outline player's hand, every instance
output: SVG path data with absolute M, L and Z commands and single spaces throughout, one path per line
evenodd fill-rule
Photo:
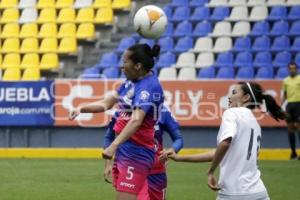
M 170 148 L 166 150 L 164 148 L 164 150 L 160 152 L 159 161 L 162 163 L 164 163 L 168 161 L 169 155 L 175 153 L 174 149 L 172 148 Z
M 168 153 L 168 158 L 173 159 L 171 160 L 177 161 L 178 157 L 177 153 L 173 152 L 169 154 Z
M 112 183 L 112 164 L 111 160 L 105 160 L 105 166 L 103 175 L 105 182 L 110 183 Z
M 70 111 L 69 112 L 69 120 L 74 120 L 80 113 L 80 109 L 74 109 Z
M 209 173 L 208 176 L 208 187 L 215 191 L 221 190 L 220 189 L 220 187 L 219 187 L 215 178 L 213 174 L 211 173 Z
M 102 155 L 103 159 L 106 159 L 111 160 L 113 157 L 117 149 L 117 148 L 113 143 L 103 151 Z

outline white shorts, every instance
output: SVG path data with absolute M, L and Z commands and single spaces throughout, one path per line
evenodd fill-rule
M 270 199 L 267 192 L 266 191 L 264 192 L 257 193 L 253 194 L 241 195 L 232 195 L 220 194 L 219 192 L 217 199 L 218 200 L 242 200 L 240 199 L 245 200 L 270 200 Z

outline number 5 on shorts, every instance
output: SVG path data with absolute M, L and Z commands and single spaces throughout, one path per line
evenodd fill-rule
M 130 166 L 128 166 L 127 170 L 127 174 L 126 178 L 127 180 L 131 180 L 133 177 L 133 173 L 134 167 Z

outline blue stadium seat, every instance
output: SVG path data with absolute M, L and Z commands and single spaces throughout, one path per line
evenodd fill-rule
M 296 21 L 292 23 L 289 33 L 289 35 L 296 36 L 300 36 L 300 20 L 298 21 Z
M 300 52 L 300 37 L 296 37 L 298 38 L 295 38 L 292 46 L 290 50 L 293 51 Z
M 162 35 L 162 37 L 171 36 L 173 36 L 173 30 L 174 32 L 173 23 L 169 22 L 168 23 L 165 31 Z
M 172 8 L 169 6 L 164 6 L 163 9 L 169 21 L 171 20 L 173 11 L 172 12 Z
M 125 37 L 127 38 L 123 38 L 120 42 L 119 45 L 116 50 L 117 53 L 122 53 L 129 47 L 135 44 L 136 41 L 131 37 Z
M 238 53 L 235 59 L 234 66 L 235 67 L 252 67 L 253 63 L 252 64 L 253 60 L 253 57 L 251 53 L 249 52 L 242 52 Z
M 217 73 L 216 78 L 221 79 L 234 79 L 234 70 L 233 68 L 229 68 L 223 67 L 225 68 L 220 68 Z
M 190 18 L 190 21 L 195 22 L 196 22 L 209 19 L 210 15 L 210 11 L 208 7 L 197 7 L 194 11 Z
M 269 37 L 265 36 L 260 36 L 262 37 L 257 37 L 254 42 L 252 46 L 252 50 L 255 51 L 268 51 L 270 50 L 271 42 Z
M 260 52 L 256 54 L 253 62 L 253 66 L 256 67 L 272 67 L 272 56 L 270 52 Z
M 174 48 L 174 52 L 179 53 L 187 51 L 192 48 L 193 48 L 194 45 L 193 40 L 192 38 L 188 37 L 182 37 L 184 38 L 180 38 L 177 42 Z
M 99 68 L 95 67 L 90 67 L 92 68 L 86 68 L 81 75 L 80 78 L 85 79 L 99 79 L 100 77 Z
M 173 38 L 169 37 L 162 37 L 164 38 L 160 38 L 158 42 L 158 45 L 159 43 L 161 49 L 160 50 L 161 52 L 172 51 L 174 46 L 174 43 Z
M 198 73 L 197 78 L 200 79 L 208 79 L 215 78 L 215 68 L 213 67 L 207 67 L 205 68 L 201 68 Z
M 169 67 L 173 64 L 175 64 L 176 60 L 176 58 L 175 54 L 174 54 L 171 52 L 168 52 L 164 53 L 160 55 L 158 60 L 155 66 L 158 68 Z
M 274 75 L 274 71 L 273 68 L 265 67 L 260 67 L 257 72 L 255 78 L 260 79 L 273 79 Z
M 290 9 L 290 11 L 288 15 L 288 19 L 291 20 L 300 20 L 300 6 L 292 6 Z
M 215 7 L 213 11 L 211 17 L 210 15 L 210 20 L 220 21 L 226 18 L 227 17 L 229 17 L 230 12 L 228 7 Z
M 268 22 L 266 21 L 258 21 L 260 22 L 255 22 L 255 24 L 253 26 L 252 30 L 249 35 L 254 36 L 258 36 L 265 35 L 269 34 L 270 28 L 270 26 Z
M 289 37 L 285 36 L 279 36 L 281 37 L 276 37 L 273 42 L 271 49 L 273 51 L 289 51 L 290 49 L 290 41 Z
M 236 39 L 234 45 L 232 49 L 232 51 L 249 51 L 251 48 L 251 39 L 248 37 L 240 37 Z
M 111 67 L 117 67 L 118 65 L 118 55 L 113 52 L 108 52 L 110 53 L 104 53 L 101 58 L 100 60 L 100 64 L 99 62 L 98 67 L 102 68 Z
M 283 68 L 279 68 L 275 77 L 277 79 L 283 79 L 287 77 L 288 75 L 289 77 L 289 74 L 288 67 L 281 67 Z
M 191 0 L 190 3 L 190 7 L 199 7 L 203 6 L 207 3 L 208 3 L 209 0 Z
M 273 36 L 287 35 L 289 32 L 289 26 L 287 21 L 281 20 L 276 22 L 275 22 L 270 32 L 270 35 Z
M 287 7 L 283 6 L 276 6 L 272 7 L 272 8 L 267 19 L 271 21 L 281 20 L 285 20 L 287 17 Z
M 189 4 L 189 0 L 172 0 L 172 1 L 169 5 L 173 7 L 188 6 Z
M 173 37 L 178 37 L 191 36 L 192 34 L 193 28 L 192 24 L 188 21 L 183 21 L 179 23 L 176 27 L 174 32 Z
M 143 38 L 139 40 L 139 43 L 142 44 L 147 44 L 151 47 L 153 47 L 153 46 L 155 43 L 155 41 L 151 39 L 150 39 Z
M 174 12 L 172 17 L 171 21 L 177 22 L 187 20 L 189 20 L 190 16 L 190 8 L 185 6 L 183 7 L 177 7 Z
M 218 67 L 233 67 L 233 62 L 234 60 L 233 53 L 229 52 L 226 52 L 218 54 L 215 64 Z
M 107 68 L 102 71 L 102 78 L 106 78 L 111 79 L 120 77 L 119 76 L 119 68 L 111 67 L 109 68 Z
M 245 67 L 241 67 L 243 68 L 239 68 L 236 76 L 236 79 L 253 79 L 254 77 L 254 70 L 253 68 Z
M 292 57 L 291 53 L 290 53 L 286 51 L 282 52 L 277 53 L 274 59 L 272 65 L 273 63 L 273 67 L 287 67 L 288 65 L 291 61 Z
M 195 37 L 202 37 L 208 35 L 208 33 L 212 32 L 212 28 L 211 23 L 207 22 L 208 21 L 205 21 L 201 22 L 197 23 L 197 24 L 193 31 L 192 36 Z

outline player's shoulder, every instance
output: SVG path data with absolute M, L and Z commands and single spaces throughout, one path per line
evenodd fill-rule
M 223 116 L 237 116 L 243 113 L 248 113 L 251 111 L 247 108 L 243 107 L 232 107 L 234 108 L 229 108 L 224 111 Z

